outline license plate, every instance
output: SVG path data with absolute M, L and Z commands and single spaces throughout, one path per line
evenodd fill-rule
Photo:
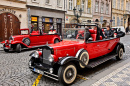
M 44 72 L 35 68 L 32 70 L 38 73 L 43 75 L 44 73 Z

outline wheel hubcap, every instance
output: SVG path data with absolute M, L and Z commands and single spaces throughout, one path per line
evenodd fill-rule
M 84 54 L 81 60 L 83 63 L 86 63 L 87 60 L 87 56 Z
M 74 76 L 74 69 L 73 68 L 69 68 L 66 72 L 65 76 L 67 80 L 71 80 Z
M 120 56 L 119 54 L 120 58 L 122 58 L 123 54 L 123 50 L 121 48 L 120 51 Z

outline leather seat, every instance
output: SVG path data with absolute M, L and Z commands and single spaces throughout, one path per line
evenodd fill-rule
M 92 41 L 96 41 L 97 34 L 97 30 L 91 29 L 89 29 L 90 35 L 91 33 Z

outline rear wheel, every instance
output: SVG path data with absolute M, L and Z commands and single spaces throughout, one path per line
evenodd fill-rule
M 77 74 L 77 70 L 74 64 L 70 63 L 71 64 L 64 65 L 60 67 L 58 71 L 59 81 L 64 84 L 68 84 L 67 85 L 71 84 L 75 81 Z
M 118 56 L 116 56 L 116 59 L 119 60 L 123 59 L 123 48 L 119 48 L 118 52 Z
M 60 40 L 56 39 L 55 38 L 54 43 L 58 43 L 59 41 Z
M 16 48 L 16 52 L 19 53 L 20 53 L 22 48 L 21 44 L 17 44 Z

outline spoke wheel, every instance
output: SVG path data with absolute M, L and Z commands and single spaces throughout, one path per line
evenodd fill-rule
M 123 48 L 120 48 L 118 51 L 118 57 L 117 55 L 116 59 L 119 60 L 123 59 L 123 55 L 124 51 L 123 53 Z
M 69 64 L 67 65 L 61 66 L 58 71 L 58 73 L 59 79 L 61 83 L 66 84 L 68 85 L 73 83 L 76 78 L 77 74 L 77 70 L 74 64 Z

